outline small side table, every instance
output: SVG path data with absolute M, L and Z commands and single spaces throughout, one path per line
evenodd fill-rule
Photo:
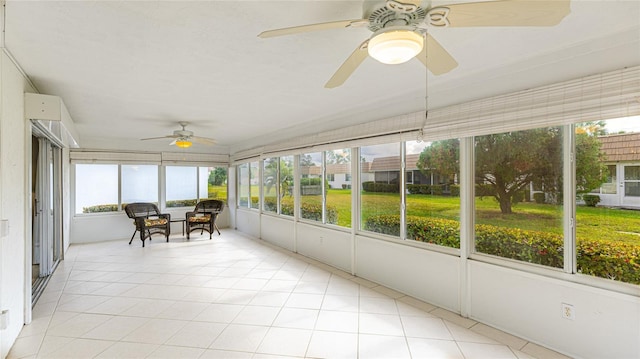
M 185 231 L 185 227 L 186 219 L 182 218 L 172 218 L 170 221 L 171 223 L 176 222 L 182 222 L 182 234 L 184 237 Z

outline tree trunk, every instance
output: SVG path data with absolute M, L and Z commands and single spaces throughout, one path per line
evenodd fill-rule
M 502 214 L 511 214 L 512 212 L 512 208 L 511 197 L 508 195 L 502 195 L 497 198 L 499 202 Z

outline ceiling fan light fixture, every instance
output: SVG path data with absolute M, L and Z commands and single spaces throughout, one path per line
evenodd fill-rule
M 394 28 L 389 29 L 383 29 L 375 33 L 368 42 L 368 51 L 369 55 L 378 61 L 385 64 L 400 64 L 408 61 L 422 51 L 424 44 L 424 40 L 422 35 L 410 29 Z
M 192 142 L 186 139 L 178 139 L 175 143 L 176 146 L 182 148 L 188 148 L 192 146 Z

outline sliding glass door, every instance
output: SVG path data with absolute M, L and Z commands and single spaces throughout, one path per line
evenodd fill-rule
M 33 225 L 32 236 L 32 301 L 35 302 L 46 285 L 46 280 L 53 272 L 61 257 L 62 249 L 62 217 L 61 194 L 61 149 L 46 138 L 33 136 L 32 141 L 32 194 L 33 198 L 32 209 L 32 221 Z

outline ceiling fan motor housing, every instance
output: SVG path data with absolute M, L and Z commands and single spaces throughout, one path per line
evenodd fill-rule
M 368 27 L 372 32 L 376 32 L 386 27 L 393 26 L 416 26 L 422 22 L 426 16 L 426 10 L 418 5 L 415 11 L 411 12 L 403 12 L 393 10 L 386 6 L 386 2 L 376 2 L 372 7 L 370 3 L 365 0 L 363 12 L 364 18 L 368 19 L 369 23 Z
M 184 130 L 174 130 L 172 135 L 186 138 L 193 136 L 193 132 L 191 131 L 186 130 L 182 129 Z

